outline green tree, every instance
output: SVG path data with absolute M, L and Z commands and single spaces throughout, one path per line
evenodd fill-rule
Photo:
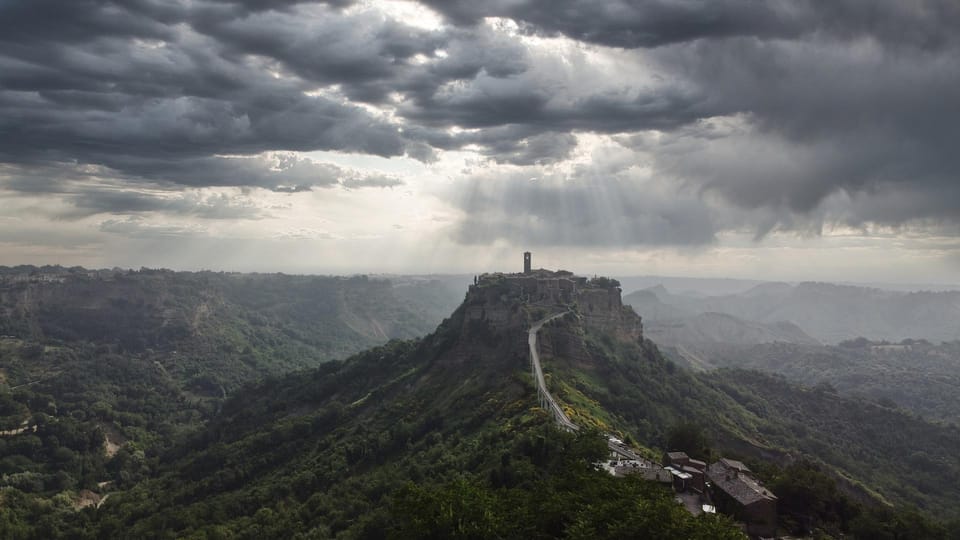
M 667 435 L 666 445 L 668 451 L 682 451 L 688 454 L 691 458 L 709 461 L 712 453 L 710 442 L 701 426 L 693 422 L 681 421 L 670 428 Z

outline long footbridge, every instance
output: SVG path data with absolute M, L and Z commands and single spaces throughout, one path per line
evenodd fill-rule
M 580 427 L 571 421 L 563 409 L 548 390 L 545 381 L 540 362 L 538 340 L 537 336 L 539 331 L 546 323 L 562 317 L 570 312 L 566 311 L 551 316 L 534 323 L 531 327 L 528 334 L 528 342 L 533 373 L 537 388 L 538 398 L 540 406 L 551 414 L 559 427 L 567 431 L 574 432 L 579 431 Z M 607 443 L 612 455 L 615 455 L 618 459 L 637 460 L 644 459 L 607 433 Z
M 533 324 L 529 330 L 528 339 L 533 374 L 536 381 L 537 390 L 539 402 L 541 407 L 551 413 L 560 428 L 569 431 L 577 431 L 581 428 L 572 422 L 547 389 L 540 362 L 537 335 L 543 325 L 555 319 L 562 317 L 571 312 L 565 311 L 548 317 Z

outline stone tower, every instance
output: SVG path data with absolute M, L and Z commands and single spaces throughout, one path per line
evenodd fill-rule
M 532 270 L 531 263 L 532 259 L 531 252 L 527 251 L 528 252 L 524 252 L 524 274 L 530 274 Z

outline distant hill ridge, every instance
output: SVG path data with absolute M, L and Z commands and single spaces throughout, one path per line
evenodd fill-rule
M 176 272 L 168 270 L 88 270 L 77 267 L 0 267 L 0 334 L 34 342 L 89 343 L 111 347 L 124 353 L 152 355 L 170 370 L 192 358 L 231 387 L 252 377 L 284 372 L 344 357 L 394 338 L 410 338 L 427 333 L 454 308 L 462 293 L 452 293 L 449 284 L 436 280 L 411 280 L 399 286 L 390 281 L 359 276 L 304 276 L 210 272 Z
M 948 341 L 960 338 L 960 291 L 920 292 L 900 292 L 863 287 L 812 282 L 805 282 L 795 285 L 780 283 L 763 283 L 741 293 L 718 296 L 696 297 L 672 294 L 662 287 L 632 293 L 624 299 L 648 320 L 673 319 L 711 312 L 730 314 L 743 320 L 764 323 L 787 321 L 795 324 L 812 337 L 824 343 L 834 343 L 859 337 L 897 341 L 908 338 Z
M 795 324 L 787 321 L 780 321 L 772 323 L 761 323 L 743 320 L 729 314 L 708 312 L 677 320 L 659 320 L 647 323 L 647 335 L 657 343 L 663 345 L 670 345 L 680 342 L 687 342 L 708 344 L 713 343 L 721 343 L 743 345 L 780 342 L 802 344 L 820 344 L 817 340 L 811 337 Z

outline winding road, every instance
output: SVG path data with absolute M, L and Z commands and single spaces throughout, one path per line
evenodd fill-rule
M 568 431 L 578 431 L 579 427 L 570 420 L 547 389 L 540 362 L 537 340 L 537 335 L 542 326 L 548 322 L 566 315 L 569 311 L 554 315 L 534 323 L 529 330 L 528 339 L 532 366 L 540 400 L 541 406 L 550 412 L 554 417 L 559 427 Z

